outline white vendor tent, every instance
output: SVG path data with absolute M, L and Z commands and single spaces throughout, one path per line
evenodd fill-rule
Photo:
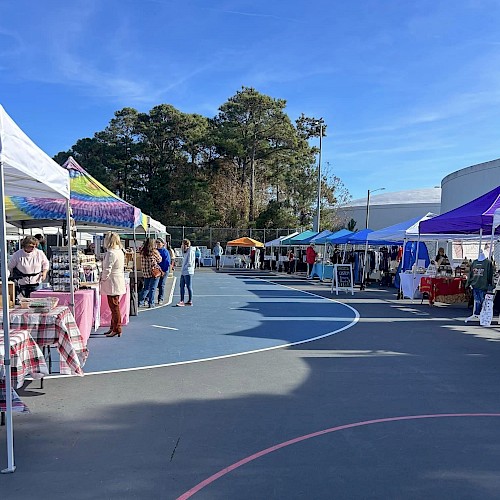
M 24 196 L 40 198 L 61 198 L 67 200 L 68 214 L 70 193 L 69 173 L 61 167 L 32 142 L 26 134 L 21 130 L 0 105 L 0 221 L 1 227 L 0 236 L 2 293 L 3 297 L 8 297 L 7 282 L 7 254 L 6 241 L 5 196 Z M 1 471 L 6 473 L 15 472 L 14 457 L 12 409 L 12 393 L 10 355 L 10 343 L 9 300 L 3 300 L 4 347 L 5 351 L 4 355 L 6 378 L 6 394 L 7 406 L 6 411 L 7 457 L 8 462 L 7 468 Z

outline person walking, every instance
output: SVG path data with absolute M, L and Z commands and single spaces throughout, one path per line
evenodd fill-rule
M 122 332 L 121 315 L 119 304 L 120 302 L 120 297 L 126 293 L 126 288 L 124 274 L 124 254 L 118 234 L 113 232 L 109 232 L 104 239 L 104 246 L 106 250 L 102 266 L 102 272 L 100 278 L 100 289 L 101 293 L 106 295 L 111 314 L 111 322 L 110 329 L 104 334 L 108 337 L 121 336 Z
M 159 265 L 163 273 L 159 278 L 158 287 L 158 305 L 162 304 L 164 299 L 165 284 L 166 284 L 171 266 L 170 255 L 169 251 L 165 247 L 165 241 L 161 238 L 156 238 L 156 248 L 162 259 L 161 263 Z M 154 300 L 154 293 L 153 298 Z
M 307 274 L 307 279 L 312 279 L 312 270 L 316 260 L 317 254 L 316 250 L 315 252 L 314 244 L 311 244 L 307 247 L 306 252 Z
M 13 254 L 8 264 L 8 269 L 13 280 L 16 281 L 17 286 L 23 295 L 28 298 L 32 292 L 39 288 L 40 284 L 45 280 L 49 269 L 49 262 L 44 252 L 37 248 L 39 244 L 39 240 L 32 236 L 26 236 L 21 242 L 21 248 Z
M 220 242 L 217 242 L 213 249 L 213 253 L 215 257 L 216 270 L 219 270 L 220 268 L 220 263 L 221 257 L 223 254 L 223 249 L 221 246 Z
M 154 306 L 154 297 L 161 273 L 161 268 L 159 268 L 159 263 L 163 259 L 155 247 L 155 242 L 147 237 L 140 251 L 142 271 L 144 279 L 144 285 L 139 295 L 139 306 L 144 308 L 146 299 L 147 300 L 149 309 Z
M 200 267 L 201 259 L 201 252 L 198 246 L 196 246 L 195 249 L 195 267 L 199 268 Z
M 183 260 L 180 281 L 180 300 L 177 304 L 178 307 L 189 306 L 193 306 L 193 290 L 192 283 L 195 270 L 195 251 L 189 239 L 183 239 L 181 248 L 183 253 Z M 188 291 L 188 301 L 184 303 L 185 291 L 186 286 Z
M 256 254 L 256 250 L 253 246 L 250 252 L 250 269 L 255 269 Z
M 260 270 L 264 270 L 265 260 L 265 248 L 261 248 L 259 252 L 259 259 L 260 267 L 259 265 Z
M 295 256 L 292 248 L 289 252 L 288 255 L 288 274 L 294 274 L 295 272 Z

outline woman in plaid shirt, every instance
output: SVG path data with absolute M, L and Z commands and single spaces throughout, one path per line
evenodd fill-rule
M 160 277 L 153 277 L 152 269 L 158 265 L 163 260 L 155 246 L 155 242 L 147 237 L 140 251 L 141 259 L 141 263 L 144 280 L 144 285 L 139 295 L 139 306 L 145 306 L 145 299 L 146 299 L 150 308 L 154 305 L 154 296 Z

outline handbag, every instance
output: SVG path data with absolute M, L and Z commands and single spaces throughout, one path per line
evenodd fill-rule
M 152 275 L 152 277 L 157 278 L 158 278 L 164 275 L 164 274 L 161 268 L 157 265 L 153 267 L 151 271 Z

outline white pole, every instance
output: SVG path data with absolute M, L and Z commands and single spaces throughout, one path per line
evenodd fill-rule
M 369 271 L 367 263 L 368 251 L 368 238 L 366 241 L 364 257 L 364 263 L 363 272 L 362 276 L 363 276 L 361 287 L 361 289 L 365 289 L 365 279 L 369 278 Z
M 492 229 L 490 243 L 489 253 L 488 258 L 491 259 L 491 257 L 493 249 L 493 244 L 495 228 L 492 224 Z
M 137 254 L 138 256 L 137 248 L 136 233 L 136 229 L 134 225 L 133 232 L 134 248 L 133 259 L 134 281 L 134 287 L 135 297 L 133 298 L 134 302 L 134 307 L 136 307 L 136 310 L 138 316 L 139 314 L 139 310 L 138 287 L 137 268 L 136 264 Z
M 481 227 L 480 229 L 479 238 L 478 259 L 481 253 L 482 237 L 483 231 Z
M 414 295 L 414 290 L 413 288 L 415 280 L 415 276 L 418 262 L 419 251 L 420 241 L 420 231 L 418 235 L 416 254 L 415 260 L 415 264 L 412 275 L 412 281 L 411 288 L 412 292 L 411 303 L 413 303 Z
M 13 473 L 16 469 L 14 462 L 13 425 L 12 414 L 12 391 L 11 370 L 10 347 L 10 331 L 9 300 L 7 274 L 7 259 L 5 213 L 4 174 L 3 164 L 0 160 L 0 211 L 1 229 L 0 233 L 1 265 L 1 270 L 3 306 L 4 355 L 5 380 L 6 396 L 6 430 L 7 452 L 7 468 L 1 471 L 3 473 Z
M 70 282 L 70 295 L 71 299 L 70 304 L 70 308 L 74 316 L 75 314 L 75 302 L 74 279 L 73 270 L 72 247 L 71 214 L 70 202 L 69 198 L 66 202 L 67 231 L 68 244 L 69 260 Z

